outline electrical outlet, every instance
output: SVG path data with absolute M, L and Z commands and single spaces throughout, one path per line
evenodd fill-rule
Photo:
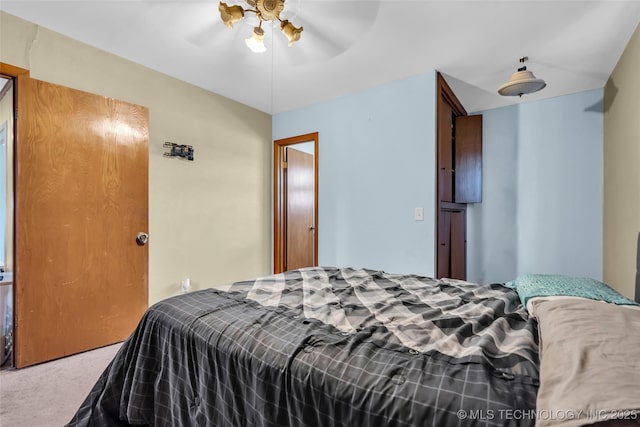
M 182 293 L 186 293 L 189 292 L 190 288 L 190 278 L 186 278 L 181 281 L 181 291 Z

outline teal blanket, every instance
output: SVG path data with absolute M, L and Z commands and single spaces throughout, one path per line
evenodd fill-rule
M 607 285 L 594 279 L 559 275 L 527 274 L 518 277 L 516 280 L 506 283 L 506 286 L 516 290 L 523 305 L 526 307 L 527 301 L 533 297 L 554 296 L 572 296 L 604 301 L 620 305 L 640 305 L 635 302 L 623 296 Z

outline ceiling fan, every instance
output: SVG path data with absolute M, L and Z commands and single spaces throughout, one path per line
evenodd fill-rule
M 281 19 L 280 14 L 284 9 L 285 5 L 285 0 L 246 0 L 246 3 L 253 9 L 245 9 L 240 5 L 229 6 L 225 1 L 220 1 L 219 6 L 220 17 L 225 25 L 229 28 L 233 28 L 234 23 L 243 19 L 246 12 L 254 12 L 259 21 L 258 26 L 254 27 L 251 37 L 245 40 L 247 47 L 254 52 L 261 53 L 267 51 L 264 42 L 264 31 L 262 27 L 263 22 L 272 21 L 279 21 L 282 33 L 288 38 L 288 45 L 292 46 L 294 42 L 299 41 L 304 27 L 296 27 L 287 19 Z
M 360 0 L 328 1 L 310 0 L 223 0 L 218 3 L 218 17 L 212 16 L 208 28 L 202 28 L 190 38 L 192 43 L 199 46 L 226 45 L 235 44 L 237 36 L 243 36 L 243 45 L 260 45 L 259 38 L 267 49 L 274 49 L 280 52 L 281 46 L 285 48 L 281 53 L 288 65 L 299 65 L 326 60 L 334 57 L 345 51 L 362 37 L 375 22 L 381 4 L 381 0 L 372 0 L 364 2 Z M 286 37 L 280 42 L 277 32 L 281 32 Z M 244 27 L 238 31 L 239 23 Z M 273 41 L 269 35 L 273 33 Z
M 220 10 L 220 3 L 199 2 L 192 4 L 198 6 L 189 34 L 185 35 L 186 41 L 206 55 L 215 55 L 242 66 L 254 66 L 262 55 L 243 55 L 241 51 L 250 52 L 239 47 L 247 45 L 247 38 L 252 38 L 256 27 L 261 27 L 264 32 L 263 43 L 281 67 L 291 68 L 331 60 L 347 50 L 356 43 L 364 39 L 376 21 L 382 2 L 378 0 L 346 0 L 336 1 L 314 0 L 281 0 L 285 8 L 279 12 L 279 20 L 261 20 L 256 13 L 244 10 L 250 8 L 258 11 L 257 4 L 262 3 L 268 17 L 271 6 L 265 4 L 268 0 L 255 0 L 256 8 L 243 0 L 222 0 L 230 8 L 237 6 L 243 11 L 241 16 L 236 8 L 229 12 L 233 23 L 232 30 L 225 23 Z M 295 28 L 304 28 L 300 31 L 298 40 L 293 41 L 292 46 L 288 47 L 289 36 L 278 35 L 285 19 Z

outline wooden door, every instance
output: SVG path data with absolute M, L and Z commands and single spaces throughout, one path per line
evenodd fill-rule
M 314 266 L 314 237 L 315 233 L 314 204 L 314 156 L 287 146 L 286 151 L 286 161 L 287 165 L 286 172 L 286 241 L 285 251 L 286 255 L 286 271 L 304 267 Z
M 466 210 L 441 210 L 439 214 L 438 231 L 438 242 L 437 265 L 438 277 L 443 277 L 466 280 Z
M 19 368 L 121 341 L 132 332 L 148 304 L 148 247 L 136 244 L 137 233 L 148 231 L 148 110 L 143 107 L 36 80 L 24 75 L 18 77 L 18 106 L 16 149 L 16 256 L 15 260 L 16 316 L 15 363 Z
M 466 213 L 465 209 L 460 211 L 450 211 L 450 251 L 451 255 L 450 258 L 449 277 L 462 280 L 466 280 Z
M 453 162 L 453 127 L 454 113 L 451 106 L 443 97 L 438 105 L 437 148 L 438 156 L 437 161 L 439 174 L 438 177 L 438 198 L 439 202 L 453 202 L 453 175 L 454 177 Z
M 455 118 L 455 203 L 478 203 L 482 201 L 482 115 L 474 115 L 470 116 L 459 116 Z
M 481 202 L 482 186 L 482 115 L 468 116 L 464 108 L 442 76 L 438 73 L 437 100 L 437 201 L 437 220 L 436 277 L 448 277 L 466 280 L 466 204 Z
M 444 277 L 450 277 L 451 249 L 451 216 L 449 211 L 444 210 L 440 210 L 438 216 L 437 243 L 438 241 L 437 252 L 437 277 L 441 278 Z
M 455 126 L 459 117 L 466 116 L 465 110 L 442 76 L 438 73 L 437 100 L 437 167 L 438 171 L 437 180 L 437 188 L 438 192 L 436 202 L 437 208 L 436 276 L 439 278 L 446 277 L 466 280 L 466 261 L 464 241 L 460 242 L 460 236 L 464 236 L 466 227 L 464 221 L 466 206 L 460 203 L 455 203 L 458 189 L 456 185 L 459 173 L 456 162 L 457 150 L 457 130 Z
M 274 141 L 273 171 L 274 193 L 274 274 L 300 267 L 318 265 L 318 212 L 319 208 L 318 197 L 319 134 L 315 132 L 307 134 L 295 136 Z M 303 168 L 307 171 L 301 174 L 296 160 L 298 156 L 291 148 L 301 144 L 313 146 L 312 167 L 312 179 L 307 177 L 308 165 Z M 299 230 L 290 230 L 287 219 L 291 212 L 296 214 L 300 197 L 304 199 L 302 211 L 306 212 L 304 219 L 300 221 Z M 287 190 L 287 182 L 292 177 L 292 186 L 297 190 L 289 197 Z M 288 153 L 293 153 L 293 161 L 292 170 L 289 169 L 289 162 Z M 296 200 L 295 205 L 289 206 L 288 199 Z M 301 181 L 308 183 L 302 187 Z M 311 205 L 312 215 L 308 213 Z M 308 249 L 309 244 L 313 250 Z M 293 258 L 289 258 L 289 252 Z

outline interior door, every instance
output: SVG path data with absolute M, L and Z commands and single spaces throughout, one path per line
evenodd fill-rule
M 274 206 L 273 247 L 274 273 L 279 273 L 297 268 L 318 265 L 318 214 L 319 210 L 318 191 L 319 149 L 319 132 L 307 133 L 274 141 L 273 164 L 273 198 Z M 288 223 L 288 217 L 299 217 L 299 220 L 294 219 L 291 228 Z M 308 163 L 309 155 L 312 160 L 311 166 Z M 290 179 L 291 185 L 287 185 Z M 290 195 L 288 190 L 291 186 Z M 298 160 L 302 158 L 307 160 Z
M 148 110 L 143 107 L 36 80 L 23 75 L 18 77 L 18 129 L 16 143 L 16 255 L 15 259 L 16 313 L 15 363 L 18 368 L 122 341 L 132 332 L 148 304 L 148 248 L 137 244 L 136 235 L 148 230 Z
M 314 208 L 314 156 L 291 147 L 286 147 L 286 207 L 286 271 L 305 267 L 314 266 L 314 237 L 315 233 Z

